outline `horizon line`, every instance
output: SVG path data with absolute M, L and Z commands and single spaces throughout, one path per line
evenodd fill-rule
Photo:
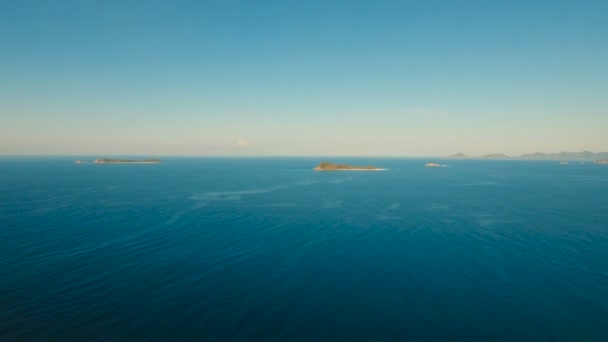
M 133 156 L 164 157 L 187 158 L 266 158 L 280 157 L 301 158 L 351 158 L 355 157 L 364 158 L 440 158 L 459 159 L 457 158 L 448 158 L 457 154 L 464 154 L 467 158 L 472 159 L 492 155 L 504 155 L 510 158 L 516 159 L 522 156 L 536 154 L 584 153 L 601 154 L 608 153 L 608 151 L 595 152 L 588 150 L 583 151 L 537 152 L 530 152 L 517 155 L 510 155 L 502 153 L 489 153 L 478 155 L 472 155 L 462 152 L 458 152 L 448 155 L 355 155 L 346 154 L 326 155 L 293 155 L 287 154 L 265 155 L 244 155 L 224 154 L 220 155 L 208 154 L 156 154 L 134 153 L 110 153 L 104 154 L 94 153 L 82 153 L 78 154 L 72 153 L 43 154 L 29 153 L 14 154 L 12 153 L 0 153 L 0 157 L 94 157 L 94 158 L 118 156 Z

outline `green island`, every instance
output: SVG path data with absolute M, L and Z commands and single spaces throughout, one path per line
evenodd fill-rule
M 103 158 L 96 159 L 93 163 L 96 164 L 111 164 L 126 163 L 147 164 L 155 163 L 159 163 L 162 161 L 158 159 L 131 160 L 127 159 L 116 159 L 104 158 Z
M 348 170 L 355 171 L 370 171 L 385 170 L 385 169 L 372 166 L 354 166 L 346 164 L 336 164 L 329 162 L 322 162 L 313 169 L 316 171 L 344 171 Z

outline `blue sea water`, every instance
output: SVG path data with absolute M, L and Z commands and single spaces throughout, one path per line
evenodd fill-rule
M 445 168 L 424 168 L 425 159 L 333 159 L 356 164 L 373 164 L 389 170 L 368 172 L 312 172 L 320 158 L 167 158 L 163 164 L 74 165 L 67 158 L 4 158 L 0 160 L 0 340 L 115 341 L 217 340 L 302 341 L 371 340 L 505 340 L 608 341 L 608 166 L 574 163 L 507 161 L 452 161 Z

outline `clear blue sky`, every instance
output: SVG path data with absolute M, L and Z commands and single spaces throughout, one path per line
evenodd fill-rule
M 8 0 L 0 2 L 0 154 L 275 155 L 387 155 L 402 156 L 445 155 L 461 151 L 472 155 L 494 152 L 517 154 L 539 151 L 608 151 L 608 1 L 333 1 L 329 0 L 273 1 L 96 1 Z

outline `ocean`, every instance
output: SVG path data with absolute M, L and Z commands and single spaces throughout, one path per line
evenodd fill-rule
M 162 164 L 72 164 L 73 157 L 4 157 L 0 159 L 0 341 L 239 341 L 403 341 L 456 340 L 485 341 L 608 341 L 608 165 L 530 161 L 442 161 L 448 167 L 423 167 L 432 159 L 379 158 L 333 158 L 329 161 L 384 167 L 386 171 L 313 172 L 312 167 L 327 158 L 164 158 Z

